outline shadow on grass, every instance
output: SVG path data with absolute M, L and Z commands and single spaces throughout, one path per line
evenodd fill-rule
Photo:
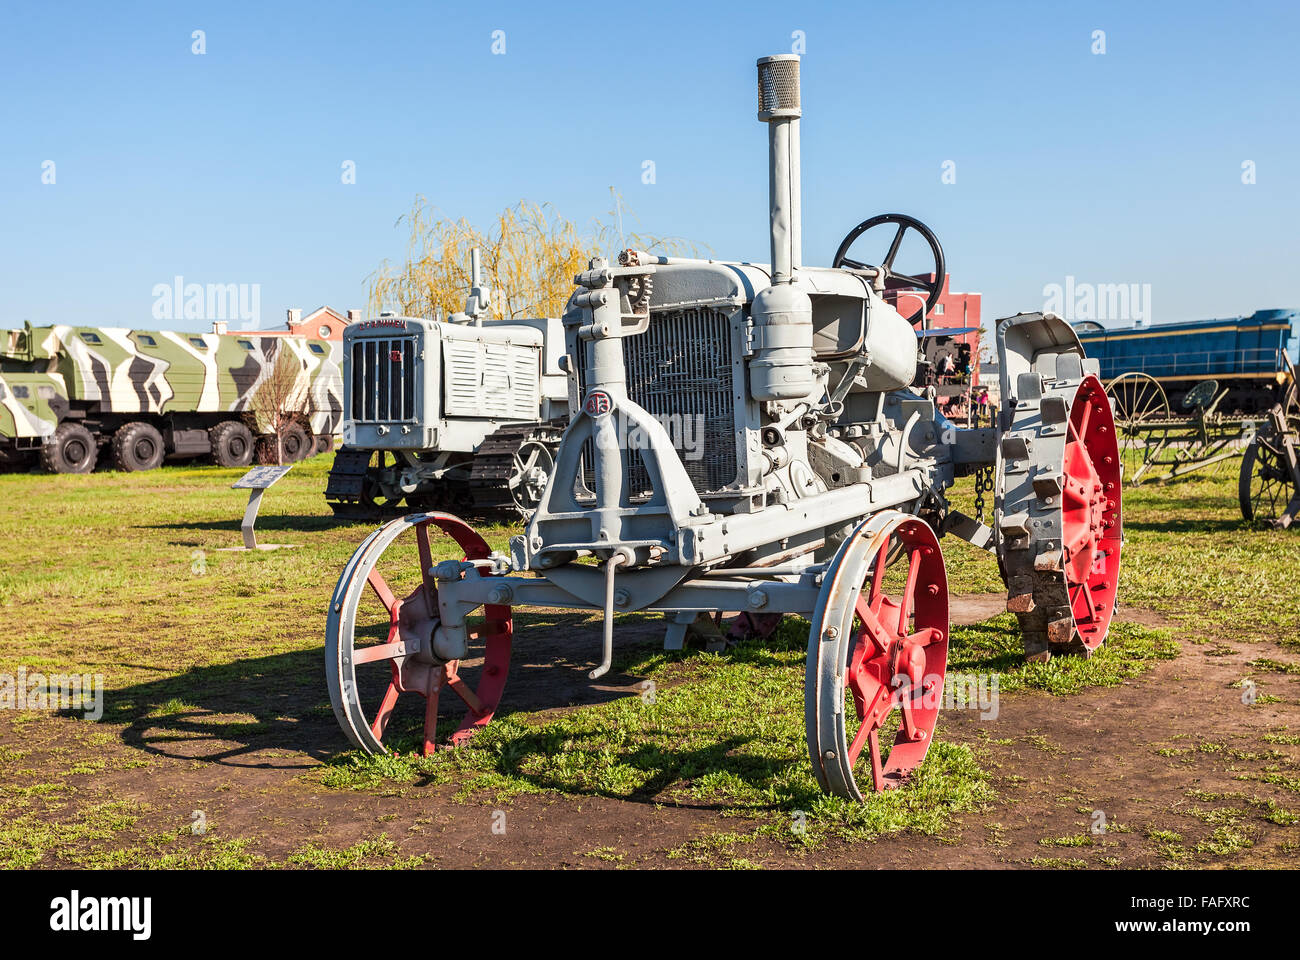
M 1228 519 L 1205 519 L 1193 517 L 1168 516 L 1164 519 L 1135 521 L 1124 519 L 1124 529 L 1129 532 L 1138 531 L 1156 533 L 1202 533 L 1209 534 L 1250 532 L 1259 528 L 1240 518 Z
M 311 649 L 194 668 L 185 672 L 106 692 L 103 724 L 125 725 L 121 737 L 127 745 L 153 754 L 236 767 L 295 769 L 312 767 L 352 748 L 336 723 L 326 683 L 323 650 Z M 640 678 L 616 669 L 594 686 L 586 677 L 597 649 L 597 630 L 561 614 L 516 615 L 516 638 L 508 682 L 496 719 L 558 707 L 594 705 L 640 694 Z M 390 726 L 390 739 L 422 726 L 425 701 L 419 694 L 402 694 Z M 373 717 L 389 680 L 387 664 L 372 664 L 357 678 L 368 717 Z M 458 697 L 446 691 L 439 702 L 440 732 L 450 733 L 459 723 L 465 709 Z M 474 658 L 462 662 L 460 676 L 476 688 L 482 659 L 477 650 Z
M 739 752 L 755 739 L 751 736 L 732 735 L 696 748 L 667 747 L 654 743 L 641 743 L 628 750 L 618 752 L 618 765 L 632 772 L 641 781 L 633 788 L 599 782 L 583 783 L 582 778 L 548 770 L 534 771 L 525 768 L 529 761 L 566 754 L 577 757 L 600 758 L 610 747 L 598 738 L 575 737 L 563 731 L 541 730 L 511 737 L 500 746 L 488 773 L 525 784 L 531 789 L 556 792 L 572 796 L 600 797 L 644 805 L 657 805 L 664 802 L 663 793 L 670 788 L 687 788 L 700 777 L 744 783 L 747 794 L 761 794 L 789 773 L 791 762 L 788 758 L 754 756 Z M 733 810 L 736 805 L 731 789 L 718 794 L 716 799 L 693 798 L 678 789 L 671 800 L 673 807 L 703 810 Z M 779 809 L 790 805 L 786 798 L 769 802 L 745 805 L 747 809 Z M 415 782 L 423 787 L 440 782 L 437 773 L 419 775 Z M 798 799 L 812 802 L 813 794 Z
M 258 530 L 314 531 L 354 526 L 369 532 L 371 528 L 411 513 L 405 509 L 399 512 L 377 513 L 373 516 L 335 516 L 331 514 L 307 515 L 259 515 L 256 526 Z M 137 525 L 136 529 L 192 531 L 240 531 L 242 519 L 242 509 L 246 504 L 241 500 L 237 507 L 232 507 L 232 516 L 229 520 L 181 522 Z M 524 527 L 512 516 L 471 511 L 449 511 L 480 532 L 523 533 Z
M 301 531 L 312 531 L 330 529 L 342 526 L 357 525 L 360 521 L 329 516 L 268 515 L 258 517 L 256 527 L 259 532 L 270 530 Z M 135 529 L 193 531 L 230 531 L 238 534 L 241 528 L 242 514 L 229 520 L 139 525 Z

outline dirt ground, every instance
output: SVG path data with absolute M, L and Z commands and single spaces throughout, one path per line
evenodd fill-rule
M 936 738 L 971 745 L 991 774 L 996 801 L 962 815 L 940 837 L 903 833 L 856 844 L 831 838 L 810 850 L 762 835 L 744 845 L 745 861 L 763 867 L 936 867 L 1248 865 L 1300 865 L 1296 826 L 1284 809 L 1295 801 L 1297 747 L 1272 731 L 1300 729 L 1294 677 L 1283 674 L 1269 687 L 1281 702 L 1245 705 L 1235 684 L 1261 654 L 1286 662 L 1290 651 L 1218 642 L 1183 643 L 1181 654 L 1132 681 L 1060 697 L 1034 691 L 1003 695 L 995 723 L 970 710 L 944 712 Z M 282 862 L 306 842 L 333 851 L 363 843 L 381 831 L 397 843 L 392 855 L 444 867 L 595 867 L 719 865 L 709 852 L 683 856 L 693 842 L 746 829 L 746 819 L 725 805 L 551 794 L 520 795 L 504 806 L 458 796 L 455 785 L 395 784 L 391 790 L 327 790 L 303 775 L 346 747 L 331 714 L 320 709 L 318 695 L 289 685 L 276 691 L 272 723 L 244 736 L 235 717 L 248 709 L 235 694 L 221 693 L 177 713 L 117 725 L 50 718 L 19 725 L 12 717 L 0 718 L 0 749 L 21 749 L 23 770 L 35 784 L 85 753 L 89 736 L 102 765 L 64 773 L 79 806 L 110 801 L 138 804 L 144 815 L 100 846 L 106 851 L 130 846 L 131 839 L 179 831 L 201 810 L 214 835 L 237 838 L 270 862 Z M 565 630 L 520 631 L 503 711 L 559 709 L 638 694 L 640 678 L 621 674 L 593 686 L 584 675 L 598 646 L 599 619 L 566 613 Z M 1003 594 L 954 597 L 953 624 L 981 621 L 1004 610 Z M 1122 609 L 1118 619 L 1168 627 L 1149 610 Z M 658 627 L 648 624 L 619 643 L 659 644 Z M 30 809 L 39 816 L 44 799 L 34 790 Z M 54 865 L 60 857 L 54 849 L 36 865 Z M 79 835 L 76 841 L 95 850 L 97 839 Z M 303 662 L 303 671 L 316 674 L 321 665 Z M 1104 833 L 1092 829 L 1104 817 Z

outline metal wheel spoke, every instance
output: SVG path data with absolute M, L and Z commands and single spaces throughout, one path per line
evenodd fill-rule
M 943 632 L 928 628 L 907 635 L 905 639 L 910 642 L 918 643 L 924 646 L 941 641 L 944 637 Z
M 438 706 L 440 697 L 440 679 L 435 672 L 432 676 L 429 688 L 425 695 L 426 699 L 423 730 L 423 753 L 427 756 L 432 754 L 436 751 Z
M 883 792 L 886 786 L 883 774 L 881 752 L 878 735 L 878 729 L 874 728 L 870 732 L 868 741 L 870 756 L 873 789 L 877 792 Z
M 436 749 L 439 700 L 443 687 L 451 687 L 465 707 L 460 723 L 449 741 L 458 746 L 490 722 L 499 705 L 507 679 L 512 641 L 512 616 L 509 604 L 487 604 L 478 631 L 470 635 L 470 642 L 482 644 L 483 666 L 474 685 L 459 677 L 457 661 L 439 662 L 429 641 L 439 630 L 436 581 L 428 574 L 436 554 L 429 535 L 433 526 L 452 537 L 465 559 L 481 560 L 491 553 L 486 542 L 460 520 L 448 514 L 433 512 L 398 517 L 377 530 L 354 554 L 341 577 L 326 629 L 326 670 L 332 704 L 344 732 L 353 745 L 372 755 L 389 751 L 382 738 L 402 692 L 424 697 L 423 751 Z M 392 585 L 375 569 L 401 534 L 409 534 L 413 528 L 422 573 L 406 598 L 395 597 Z M 358 668 L 371 663 L 387 663 L 392 675 L 375 714 L 363 702 L 368 683 L 358 681 Z M 358 646 L 376 631 L 378 612 L 362 605 L 366 593 L 373 590 L 386 609 L 387 641 Z
M 372 588 L 385 609 L 395 616 L 394 611 L 397 601 L 391 589 L 384 578 L 377 570 L 372 568 L 367 576 L 367 581 Z
M 447 684 L 469 708 L 475 714 L 481 714 L 483 710 L 483 704 L 475 693 L 464 680 L 459 677 L 457 664 L 452 663 L 444 666 L 444 674 Z
M 880 654 L 886 651 L 891 638 L 879 617 L 879 609 L 870 607 L 865 598 L 860 595 L 855 608 L 861 623 L 862 629 L 860 634 L 871 640 Z
M 437 590 L 433 581 L 432 570 L 433 565 L 431 548 L 427 529 L 427 525 L 419 525 L 416 529 L 422 589 L 427 611 L 431 616 L 436 614 L 438 610 L 436 602 Z
M 908 634 L 908 625 L 910 618 L 914 593 L 916 588 L 917 580 L 921 558 L 920 548 L 916 547 L 911 552 L 909 560 L 909 569 L 899 608 L 899 614 L 897 632 L 900 636 Z
M 390 682 L 385 692 L 371 729 L 376 739 L 382 741 L 386 727 L 397 702 L 399 691 L 394 681 Z
M 882 588 L 887 556 L 888 556 L 892 533 L 885 537 L 876 554 L 875 565 L 868 601 L 873 610 L 878 609 L 877 604 L 882 595 Z
M 394 659 L 407 653 L 406 643 L 400 641 L 390 642 L 355 649 L 352 661 L 354 665 Z

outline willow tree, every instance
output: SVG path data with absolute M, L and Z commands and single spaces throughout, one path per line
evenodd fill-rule
M 573 288 L 573 279 L 594 255 L 615 256 L 622 246 L 673 255 L 695 254 L 696 247 L 677 238 L 661 238 L 639 231 L 623 232 L 624 218 L 636 219 L 624 208 L 621 197 L 611 188 L 614 208 L 593 221 L 586 232 L 556 212 L 552 204 L 521 201 L 505 210 L 486 228 L 477 227 L 464 218 L 447 218 L 420 196 L 396 224 L 409 230 L 406 260 L 398 269 L 386 260 L 369 278 L 369 305 L 372 315 L 389 309 L 403 315 L 433 318 L 461 311 L 471 286 L 470 251 L 478 247 L 485 281 L 492 289 L 491 312 L 497 318 L 559 317 Z

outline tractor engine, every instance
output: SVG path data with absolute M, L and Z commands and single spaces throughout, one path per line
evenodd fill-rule
M 937 417 L 933 402 L 908 390 L 917 370 L 918 339 L 912 324 L 885 300 L 887 268 L 804 268 L 799 247 L 798 58 L 784 55 L 761 60 L 759 117 L 769 124 L 772 265 L 664 258 L 629 249 L 613 264 L 597 258 L 580 277 L 564 317 L 574 416 L 550 486 L 516 550 L 518 565 L 548 571 L 587 553 L 631 568 L 657 564 L 766 566 L 827 555 L 863 513 L 892 505 L 942 515 L 941 491 L 954 477 L 950 426 Z

